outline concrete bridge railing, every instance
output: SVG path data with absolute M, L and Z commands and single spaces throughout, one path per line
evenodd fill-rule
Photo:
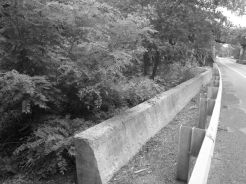
M 76 158 L 76 163 L 78 184 L 106 184 L 112 177 L 116 171 L 117 171 L 129 161 L 140 149 L 143 145 L 161 129 L 170 122 L 181 109 L 186 106 L 189 101 L 200 91 L 201 87 L 208 84 L 212 77 L 212 71 L 207 71 L 190 80 L 183 83 L 178 86 L 128 110 L 124 113 L 120 115 L 107 120 L 76 135 L 75 136 Z

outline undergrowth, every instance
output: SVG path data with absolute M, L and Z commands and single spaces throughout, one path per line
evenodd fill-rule
M 194 58 L 200 58 L 204 61 L 210 52 L 196 53 L 196 57 L 192 55 L 196 52 L 192 47 L 179 41 L 165 40 L 158 41 L 158 32 L 145 15 L 134 13 L 124 14 L 116 7 L 109 5 L 108 1 L 90 0 L 30 0 L 1 0 L 0 5 L 0 138 L 0 178 L 6 178 L 21 175 L 14 183 L 22 183 L 25 177 L 40 179 L 48 178 L 55 175 L 62 175 L 74 171 L 75 165 L 73 137 L 76 132 L 80 132 L 146 100 L 196 75 L 189 69 L 199 65 L 193 62 Z

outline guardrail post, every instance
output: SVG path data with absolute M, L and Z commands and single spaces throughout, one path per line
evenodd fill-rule
M 217 94 L 218 90 L 218 87 L 209 86 L 208 88 L 207 97 L 207 98 L 216 99 Z
M 207 115 L 210 115 L 211 117 L 215 103 L 215 100 L 217 96 L 218 91 L 218 87 L 214 87 L 210 86 L 208 88 L 207 99 L 208 97 L 207 101 L 208 99 L 207 104 Z
M 214 76 L 215 80 L 220 80 L 220 76 L 218 75 L 216 75 Z
M 195 161 L 194 157 L 198 157 L 197 156 L 200 150 L 205 134 L 206 131 L 198 128 L 192 127 L 194 128 L 190 127 L 183 126 L 181 125 L 179 133 L 179 149 L 178 153 L 177 172 L 177 179 L 183 181 L 188 181 L 191 171 L 194 165 Z
M 207 93 L 201 93 L 200 96 L 199 111 L 199 117 L 198 128 L 203 129 L 205 129 L 206 124 L 207 120 Z
M 218 87 L 219 87 L 219 85 L 220 77 L 216 75 L 214 75 L 213 74 L 212 79 L 209 86 Z
M 207 104 L 207 115 L 211 116 L 212 115 L 215 103 L 215 100 L 213 99 L 208 99 Z
M 190 149 L 191 147 L 190 151 L 192 156 L 197 157 L 199 153 L 203 140 L 205 136 L 206 131 L 205 130 L 193 127 L 192 129 L 191 140 L 191 144 Z
M 213 86 L 215 87 L 219 87 L 219 80 L 215 79 L 213 82 Z
M 193 170 L 195 164 L 196 158 L 198 155 L 202 144 L 206 133 L 207 132 L 203 129 L 201 129 L 193 127 L 192 130 L 191 137 L 190 154 L 191 154 L 190 157 L 189 168 L 188 181 L 190 177 Z
M 192 129 L 190 127 L 186 127 L 181 125 L 180 127 L 179 134 L 179 146 L 178 153 L 177 170 L 177 179 L 182 181 L 186 181 L 188 180 L 189 168 L 190 150 L 191 138 Z
M 215 64 L 213 65 L 212 74 L 214 76 L 219 76 L 219 70 L 218 72 L 217 68 Z

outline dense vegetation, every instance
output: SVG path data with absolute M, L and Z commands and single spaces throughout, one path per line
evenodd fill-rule
M 243 11 L 242 7 L 225 0 L 208 1 L 194 0 L 174 1 L 166 0 L 33 0 L 1 0 L 0 9 L 0 122 L 0 173 L 2 177 L 22 172 L 32 176 L 42 178 L 59 173 L 63 174 L 74 168 L 74 148 L 72 142 L 74 133 L 85 129 L 126 109 L 144 101 L 176 84 L 186 80 L 194 75 L 188 69 L 193 66 L 203 66 L 212 62 L 212 47 L 214 40 L 218 39 L 227 22 L 224 16 L 215 9 L 219 6 L 225 6 L 234 10 Z
M 228 43 L 232 45 L 232 49 L 228 49 L 232 52 L 231 56 L 232 54 L 236 60 L 240 63 L 245 63 L 246 49 L 246 28 L 233 28 L 235 29 L 231 29 L 228 37 L 230 38 Z
M 218 43 L 216 45 L 217 54 L 222 57 L 232 57 L 236 59 L 238 63 L 246 63 L 246 28 L 244 27 L 232 27 L 225 32 L 223 34 L 221 41 L 224 44 Z

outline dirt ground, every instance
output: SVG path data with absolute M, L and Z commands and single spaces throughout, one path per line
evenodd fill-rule
M 174 120 L 161 130 L 156 136 L 152 138 L 146 143 L 135 157 L 114 176 L 110 182 L 110 184 L 181 184 L 185 183 L 176 180 L 176 170 L 178 147 L 178 138 L 179 128 L 181 124 L 188 126 L 194 126 L 198 121 L 198 115 L 199 111 L 198 106 L 199 102 L 198 100 L 199 94 L 196 97 L 192 99 L 186 107 L 176 116 Z

